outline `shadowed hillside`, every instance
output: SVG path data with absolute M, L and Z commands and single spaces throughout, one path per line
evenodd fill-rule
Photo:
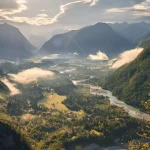
M 147 45 L 144 50 L 137 58 L 137 59 L 129 64 L 127 64 L 123 66 L 117 70 L 110 76 L 109 76 L 106 84 L 106 88 L 114 92 L 113 93 L 113 94 L 118 96 L 121 99 L 129 104 L 130 104 L 137 107 L 142 108 L 142 106 L 141 102 L 147 100 L 148 98 L 147 92 L 148 94 L 150 90 L 149 88 L 150 80 L 150 68 L 149 70 L 150 64 L 150 45 Z
M 0 120 L 0 150 L 31 150 L 31 149 L 21 135 L 15 130 L 19 130 L 17 128 L 17 126 L 16 126 L 12 123 L 10 123 L 6 121 Z M 9 125 L 10 124 L 12 125 Z
M 40 53 L 63 54 L 74 53 L 76 52 L 80 54 L 82 56 L 87 56 L 90 54 L 94 54 L 100 50 L 105 53 L 109 57 L 115 57 L 119 54 L 125 50 L 130 49 L 134 46 L 127 40 L 113 31 L 113 30 L 108 24 L 102 23 L 97 23 L 97 24 L 83 28 L 79 30 L 74 31 L 70 31 L 70 32 L 54 36 L 54 37 L 45 43 L 41 49 Z
M 0 58 L 6 58 L 10 59 L 23 58 L 31 56 L 31 52 L 33 52 L 35 51 L 35 47 L 26 39 L 18 29 L 10 25 L 5 23 L 5 24 L 0 25 Z

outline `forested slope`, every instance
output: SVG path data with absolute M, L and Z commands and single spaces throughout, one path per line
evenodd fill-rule
M 148 94 L 150 90 L 149 86 L 150 82 L 150 44 L 146 46 L 144 50 L 137 58 L 137 59 L 129 64 L 127 64 L 123 66 L 117 70 L 111 75 L 108 78 L 104 87 L 112 91 L 114 95 L 118 96 L 118 98 L 126 102 L 127 103 L 137 107 L 142 108 L 142 104 L 141 103 L 142 101 L 146 101 L 148 98 Z

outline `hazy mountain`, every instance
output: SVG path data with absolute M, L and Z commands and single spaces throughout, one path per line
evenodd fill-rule
M 38 35 L 31 35 L 30 38 L 31 43 L 38 48 L 41 48 L 42 46 L 47 40 L 44 36 L 40 35 L 42 36 Z
M 53 54 L 59 53 L 63 53 L 68 52 L 67 48 L 70 43 L 72 39 L 78 31 L 74 30 L 75 31 L 66 32 L 68 33 L 59 34 L 54 36 L 42 46 L 40 53 L 55 53 Z
M 123 23 L 109 24 L 114 30 L 124 37 L 132 42 L 133 42 L 145 34 L 149 31 L 150 31 L 150 24 L 148 23 L 143 22 L 139 23 L 135 23 L 131 24 Z
M 146 46 L 149 42 L 150 44 L 150 31 L 148 32 L 141 37 L 139 38 L 134 42 L 137 46 L 142 47 Z
M 126 22 L 122 23 L 115 23 L 113 24 L 109 23 L 109 26 L 113 28 L 114 31 L 116 31 L 120 32 L 125 29 L 125 28 L 129 26 L 130 25 Z
M 56 29 L 54 30 L 53 30 L 51 34 L 53 35 L 51 36 L 56 36 L 54 35 L 65 33 L 69 31 L 70 30 L 60 29 Z
M 74 53 L 76 52 L 83 56 L 87 56 L 90 54 L 94 54 L 100 50 L 108 55 L 108 57 L 112 57 L 117 55 L 124 51 L 125 50 L 132 48 L 133 46 L 130 42 L 115 32 L 113 30 L 110 26 L 104 23 L 99 23 L 92 26 L 89 26 L 75 31 L 71 31 L 67 33 L 61 34 L 55 36 L 45 43 L 41 49 L 41 53 L 47 52 L 48 53 L 58 53 L 62 54 L 67 53 Z
M 22 34 L 18 29 L 10 25 L 5 23 L 5 24 L 0 25 L 0 57 L 3 58 L 9 58 L 11 59 L 20 57 L 18 58 L 21 58 L 31 56 L 31 52 L 34 52 L 35 48 Z
M 137 107 L 142 108 L 141 103 L 143 101 L 149 100 L 148 99 L 148 94 L 150 91 L 150 68 L 149 70 L 150 64 L 150 45 L 146 46 L 143 52 L 132 62 L 123 66 L 115 71 L 108 79 L 105 87 L 114 92 L 112 93 L 120 98 L 119 99 L 123 100 L 127 103 Z

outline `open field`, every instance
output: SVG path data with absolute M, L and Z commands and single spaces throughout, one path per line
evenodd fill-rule
M 51 93 L 47 95 L 45 99 L 45 100 L 42 101 L 38 104 L 44 104 L 44 106 L 50 109 L 57 109 L 63 111 L 65 111 L 69 109 L 63 104 L 62 103 L 66 98 L 66 96 L 60 96 L 57 94 L 56 93 L 52 94 Z

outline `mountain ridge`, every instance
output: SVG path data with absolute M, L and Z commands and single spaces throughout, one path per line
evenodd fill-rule
M 29 57 L 34 50 L 36 49 L 24 36 L 19 30 L 19 29 L 6 23 L 0 25 L 0 43 L 1 47 L 0 48 L 1 58 L 19 58 Z
M 44 52 L 55 54 L 58 53 L 66 53 L 66 54 L 70 53 L 74 53 L 76 52 L 82 55 L 83 56 L 87 56 L 90 54 L 94 54 L 100 50 L 110 57 L 115 56 L 119 54 L 125 50 L 133 48 L 133 46 L 129 41 L 124 38 L 120 36 L 115 32 L 113 30 L 108 24 L 104 23 L 97 23 L 97 24 L 90 26 L 85 27 L 78 30 L 74 30 L 63 34 L 56 35 L 44 44 L 40 50 L 41 53 Z

